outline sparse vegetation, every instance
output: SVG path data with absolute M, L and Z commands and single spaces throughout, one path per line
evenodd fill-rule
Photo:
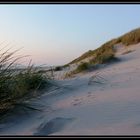
M 89 62 L 88 62 L 78 65 L 77 69 L 70 72 L 66 74 L 66 77 L 70 77 L 75 74 L 79 72 L 81 72 L 88 69 L 89 68 L 94 65 L 107 63 L 110 62 L 118 60 L 120 60 L 115 57 L 116 50 L 115 45 L 120 43 L 124 45 L 126 45 L 126 49 L 128 45 L 132 45 L 140 42 L 140 28 L 135 29 L 117 38 L 111 40 L 105 43 L 100 47 L 94 50 L 90 50 L 79 57 L 75 59 L 69 63 L 63 66 L 63 67 L 67 67 L 69 65 L 78 63 L 84 60 L 85 59 L 90 57 Z M 122 54 L 126 54 L 131 52 L 133 52 L 129 50 L 125 52 Z
M 64 78 L 65 79 L 66 78 L 70 78 L 75 77 L 74 74 L 76 74 L 76 71 L 72 71 L 65 73 Z
M 76 63 L 82 61 L 84 59 L 89 57 L 93 57 L 92 61 L 94 58 L 97 60 L 103 55 L 104 55 L 104 57 L 110 56 L 108 57 L 113 56 L 114 56 L 115 53 L 114 44 L 119 43 L 119 40 L 117 39 L 112 39 L 112 40 L 102 45 L 101 47 L 94 50 L 90 50 L 82 55 L 78 58 L 69 63 L 70 64 Z
M 84 71 L 88 69 L 89 68 L 89 64 L 85 62 L 84 62 L 80 64 L 75 71 L 78 72 Z
M 85 62 L 83 62 L 79 65 L 78 66 L 76 69 L 65 74 L 64 78 L 74 77 L 75 74 L 88 70 L 90 66 L 89 63 Z
M 94 53 L 94 51 L 93 50 L 89 50 L 89 51 L 85 53 L 76 59 L 75 59 L 71 62 L 70 63 L 65 65 L 66 66 L 70 64 L 73 64 L 78 62 L 84 59 L 93 55 Z
M 121 54 L 123 55 L 133 52 L 135 50 L 128 50 L 124 52 Z
M 87 70 L 92 66 L 93 67 L 94 65 L 107 63 L 112 61 L 115 60 L 115 50 L 114 52 L 113 47 L 111 47 L 107 49 L 108 46 L 105 44 L 103 47 L 96 50 L 95 49 L 94 57 L 90 60 L 88 61 L 90 62 L 84 62 L 77 66 L 79 67 L 75 68 L 77 69 L 72 72 L 71 73 L 70 75 L 74 74 Z
M 140 28 L 136 29 L 131 31 L 132 32 L 127 33 L 119 38 L 120 39 L 120 43 L 121 41 L 124 45 L 128 46 L 129 45 L 136 44 L 140 42 Z
M 115 55 L 113 51 L 106 51 L 102 53 L 98 52 L 100 53 L 97 53 L 97 54 L 94 58 L 90 60 L 90 63 L 93 64 L 101 64 L 109 62 L 115 58 Z
M 61 66 L 57 66 L 57 68 L 56 66 L 54 70 L 57 71 L 61 71 L 62 69 L 62 67 Z
M 115 50 L 114 46 L 119 43 L 121 43 L 127 46 L 129 45 L 136 44 L 140 42 L 140 28 L 138 28 L 136 29 L 131 31 L 117 38 L 111 40 L 107 42 L 97 49 L 95 50 L 90 50 L 79 57 L 75 59 L 69 63 L 63 66 L 67 66 L 67 65 L 76 63 L 81 61 L 89 57 L 93 57 L 93 59 L 89 62 L 92 63 L 104 63 L 111 60 L 112 59 L 114 59 Z
M 16 51 L 9 53 L 8 50 L 3 52 L 0 55 L 0 114 L 2 114 L 8 111 L 9 110 L 13 109 L 16 105 L 21 104 L 26 100 L 28 100 L 33 97 L 37 95 L 37 91 L 41 90 L 48 86 L 48 87 L 51 85 L 49 81 L 52 79 L 42 72 L 41 72 L 30 63 L 26 68 L 22 69 L 19 70 L 16 64 L 17 64 L 17 62 L 21 57 L 16 57 L 12 56 L 14 55 Z

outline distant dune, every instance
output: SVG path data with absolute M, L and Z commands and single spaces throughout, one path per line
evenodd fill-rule
M 79 63 L 77 62 L 85 61 L 85 59 L 89 59 L 90 58 L 95 56 L 93 55 L 95 55 L 101 52 L 101 53 L 105 53 L 104 52 L 109 50 L 107 49 L 113 49 L 115 52 L 116 48 L 115 47 L 119 44 L 126 46 L 126 47 L 130 45 L 136 44 L 140 42 L 140 28 L 136 28 L 138 29 L 135 29 L 117 38 L 111 40 L 105 43 L 95 50 L 90 50 L 86 52 L 79 57 L 75 59 L 69 63 L 64 66 L 66 66 L 70 64 Z
M 79 57 L 75 59 L 67 64 L 57 67 L 61 69 L 62 72 L 63 70 L 65 74 L 60 74 L 66 76 L 60 76 L 63 77 L 67 78 L 71 77 L 76 74 L 89 69 L 96 68 L 98 64 L 105 64 L 111 61 L 111 62 L 117 59 L 117 54 L 122 50 L 127 51 L 130 45 L 132 45 L 136 44 L 140 42 L 140 28 L 137 28 L 117 38 L 111 40 L 105 43 L 98 48 L 94 50 L 90 50 L 86 52 Z M 58 73 L 61 73 L 59 72 L 55 72 L 58 78 Z

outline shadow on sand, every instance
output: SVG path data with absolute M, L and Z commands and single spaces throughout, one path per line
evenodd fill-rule
M 40 125 L 37 129 L 37 132 L 33 134 L 38 136 L 42 135 L 45 136 L 55 132 L 57 132 L 64 128 L 67 124 L 68 123 L 72 122 L 74 119 L 75 118 L 67 118 L 57 117 L 53 119 L 46 123 L 45 122 Z

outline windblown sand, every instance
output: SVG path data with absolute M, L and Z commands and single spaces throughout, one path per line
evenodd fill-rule
M 47 92 L 34 102 L 42 105 L 42 111 L 38 112 L 20 113 L 11 117 L 2 123 L 0 125 L 0 135 L 44 135 L 42 136 L 51 135 L 93 135 L 139 135 L 140 133 L 140 44 L 135 45 L 129 48 L 136 51 L 123 55 L 120 53 L 117 54 L 121 61 L 116 63 L 110 64 L 99 70 L 94 71 L 79 75 L 74 78 L 69 79 L 65 80 L 58 80 L 59 85 L 60 83 L 61 88 L 53 91 L 48 95 Z M 89 83 L 90 77 L 96 75 L 96 79 L 93 78 Z

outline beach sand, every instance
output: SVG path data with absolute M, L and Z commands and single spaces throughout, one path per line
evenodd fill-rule
M 0 124 L 0 135 L 32 135 L 36 136 L 59 135 L 59 136 L 66 135 L 90 135 L 94 136 L 99 135 L 140 135 L 140 43 L 129 48 L 136 51 L 123 55 L 119 51 L 118 56 L 121 61 L 107 65 L 103 68 L 95 71 L 80 74 L 73 78 L 62 80 L 58 80 L 60 87 L 59 89 L 52 91 L 48 96 L 47 92 L 34 102 L 43 106 L 41 112 L 30 112 L 27 114 L 14 115 L 13 117 L 9 117 L 6 121 Z M 94 82 L 94 77 L 89 83 L 89 79 L 96 74 L 97 80 L 96 78 Z

